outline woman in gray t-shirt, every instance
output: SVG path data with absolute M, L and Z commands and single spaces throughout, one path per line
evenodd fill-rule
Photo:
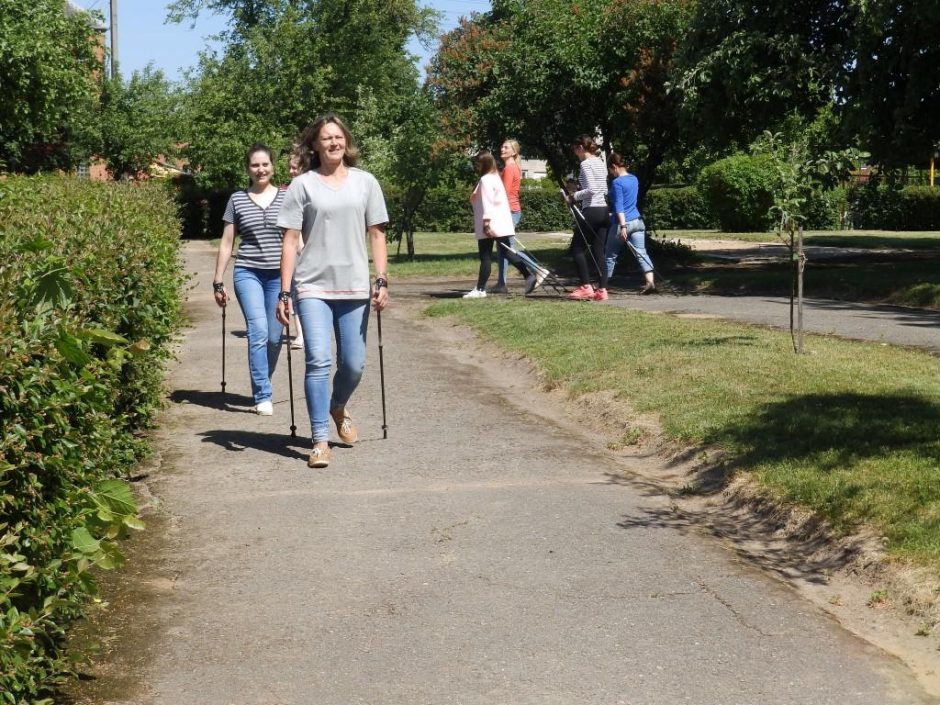
M 385 227 L 388 217 L 382 190 L 374 176 L 355 167 L 358 155 L 349 131 L 338 117 L 330 112 L 306 128 L 301 137 L 302 155 L 308 170 L 290 183 L 277 223 L 284 231 L 280 268 L 280 289 L 277 318 L 287 326 L 292 286 L 296 296 L 296 309 L 305 341 L 305 391 L 314 445 L 307 464 L 313 468 L 327 467 L 331 458 L 329 421 L 332 416 L 341 442 L 351 445 L 359 438 L 346 407 L 361 378 L 365 362 L 365 344 L 370 300 L 375 311 L 382 311 L 388 303 Z M 366 234 L 370 242 L 377 275 L 373 284 L 370 280 Z M 335 334 L 338 367 L 330 390 L 330 372 L 333 364 L 331 342 Z M 304 245 L 298 256 L 298 245 L 302 236 Z

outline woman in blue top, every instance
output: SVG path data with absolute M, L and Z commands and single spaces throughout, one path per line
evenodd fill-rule
M 248 344 L 248 359 L 255 413 L 268 416 L 273 414 L 271 379 L 278 359 L 283 328 L 274 317 L 280 284 L 280 262 L 282 234 L 276 224 L 285 193 L 272 183 L 274 171 L 271 149 L 257 142 L 246 151 L 245 164 L 249 176 L 250 188 L 232 193 L 222 219 L 225 224 L 218 252 L 213 283 L 216 303 L 221 307 L 227 304 L 229 297 L 223 282 L 224 273 L 232 253 L 236 236 L 241 237 L 233 273 L 235 294 L 246 321 Z
M 624 243 L 628 243 L 644 274 L 645 283 L 639 292 L 643 295 L 656 292 L 654 280 L 654 267 L 645 247 L 645 224 L 637 207 L 638 181 L 636 177 L 628 172 L 627 166 L 621 154 L 613 152 L 608 159 L 607 168 L 612 180 L 611 186 L 612 204 L 611 221 L 607 239 L 606 252 L 606 271 L 608 279 L 612 276 L 620 249 Z

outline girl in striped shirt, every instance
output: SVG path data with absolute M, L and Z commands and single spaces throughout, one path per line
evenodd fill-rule
M 566 197 L 570 205 L 577 202 L 584 217 L 574 231 L 571 250 L 581 285 L 567 297 L 574 300 L 604 300 L 608 299 L 606 268 L 604 264 L 608 220 L 607 191 L 607 171 L 598 146 L 589 135 L 579 135 L 571 145 L 576 158 L 580 161 L 579 190 Z M 599 284 L 596 290 L 591 283 L 591 277 L 595 271 L 598 276 Z M 591 259 L 592 268 L 588 268 L 588 259 Z
M 278 359 L 283 328 L 275 316 L 280 286 L 280 263 L 282 234 L 276 223 L 285 192 L 272 183 L 274 169 L 271 149 L 257 142 L 248 149 L 245 160 L 250 182 L 248 188 L 232 193 L 223 216 L 224 227 L 217 257 L 213 286 L 216 303 L 222 308 L 230 300 L 222 279 L 232 253 L 236 235 L 241 238 L 236 258 L 233 275 L 235 294 L 246 321 L 248 344 L 248 361 L 255 412 L 267 416 L 273 414 L 271 379 Z

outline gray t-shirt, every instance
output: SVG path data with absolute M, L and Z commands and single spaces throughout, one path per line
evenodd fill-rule
M 305 244 L 295 265 L 294 282 L 298 298 L 341 299 L 368 299 L 371 294 L 367 247 L 365 237 L 367 227 L 387 223 L 388 216 L 382 189 L 373 175 L 356 168 L 349 168 L 346 179 L 337 189 L 327 185 L 316 171 L 309 171 L 294 179 L 289 186 L 277 220 L 278 228 L 301 230 Z

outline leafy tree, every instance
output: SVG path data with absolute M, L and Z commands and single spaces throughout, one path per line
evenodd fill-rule
M 535 4 L 496 0 L 492 12 L 466 20 L 445 38 L 431 65 L 428 82 L 445 115 L 445 132 L 461 139 L 463 144 L 498 144 L 507 134 L 518 138 L 527 152 L 547 158 L 554 174 L 564 174 L 575 166 L 568 146 L 579 132 L 599 136 L 605 145 L 636 154 L 645 188 L 651 181 L 657 167 L 676 140 L 676 104 L 666 89 L 674 68 L 675 49 L 689 16 L 687 0 L 642 0 L 630 4 L 622 0 L 544 0 Z
M 0 0 L 0 107 L 0 158 L 10 170 L 33 172 L 41 169 L 66 168 L 88 155 L 89 147 L 96 140 L 95 110 L 98 91 L 95 79 L 101 67 L 95 55 L 93 31 L 87 15 L 66 16 L 63 0 L 35 0 L 27 3 L 16 0 Z
M 634 159 L 634 170 L 640 180 L 642 197 L 655 180 L 661 166 L 671 153 L 681 157 L 689 148 L 679 141 L 679 97 L 670 87 L 677 75 L 676 56 L 690 22 L 694 5 L 690 0 L 617 0 L 608 7 L 604 21 L 607 30 L 602 39 L 605 50 L 602 54 L 609 85 L 609 134 L 616 148 Z
M 936 38 L 940 20 L 940 4 L 933 0 L 870 0 L 860 5 L 860 12 L 853 38 L 853 68 L 845 90 L 846 126 L 850 134 L 856 134 L 870 150 L 875 162 L 890 167 L 924 163 L 932 149 L 940 140 L 940 45 Z
M 390 185 L 390 224 L 389 235 L 393 240 L 406 243 L 407 256 L 412 259 L 415 254 L 414 242 L 415 218 L 429 191 L 443 182 L 462 189 L 466 184 L 456 185 L 461 179 L 461 167 L 468 162 L 465 155 L 450 148 L 450 142 L 443 138 L 441 123 L 442 114 L 435 107 L 429 91 L 422 90 L 414 93 L 401 103 L 399 116 L 391 130 L 383 133 L 381 126 L 384 121 L 378 115 L 384 108 L 373 98 L 363 97 L 358 126 L 367 167 L 383 182 Z
M 186 122 L 190 127 L 185 152 L 204 184 L 231 185 L 241 180 L 240 155 L 247 142 L 262 138 L 275 148 L 285 148 L 311 119 L 328 109 L 340 112 L 355 127 L 359 116 L 361 95 L 370 95 L 387 108 L 385 130 L 390 129 L 401 102 L 417 89 L 417 71 L 405 48 L 413 33 L 426 34 L 433 25 L 433 13 L 419 9 L 413 0 L 182 0 L 171 6 L 171 19 L 195 18 L 204 9 L 227 12 L 232 18 L 229 29 L 222 36 L 225 45 L 220 55 L 204 53 L 197 70 L 190 79 L 190 91 L 185 104 Z
M 749 2 L 742 0 L 716 0 L 697 3 L 689 32 L 683 40 L 679 60 L 683 69 L 674 86 L 682 100 L 681 120 L 687 137 L 713 148 L 732 149 L 745 146 L 767 129 L 777 130 L 785 118 L 794 113 L 811 120 L 821 107 L 830 103 L 846 69 L 850 53 L 849 41 L 857 4 L 833 0 L 797 0 L 791 3 Z
M 803 247 L 803 225 L 806 220 L 808 205 L 813 191 L 832 187 L 844 179 L 859 160 L 870 155 L 852 149 L 819 151 L 813 148 L 808 134 L 788 140 L 781 134 L 767 131 L 755 141 L 751 148 L 754 157 L 766 162 L 768 166 L 771 200 L 770 213 L 777 218 L 777 235 L 788 248 L 792 265 L 790 301 L 790 329 L 794 352 L 801 355 L 804 351 L 802 310 L 803 280 L 807 259 Z
M 106 161 L 110 173 L 117 178 L 145 173 L 158 156 L 172 157 L 175 153 L 179 130 L 177 110 L 178 95 L 161 71 L 148 67 L 142 72 L 134 72 L 127 84 L 119 76 L 106 82 L 102 97 L 101 120 L 101 148 L 99 153 Z

